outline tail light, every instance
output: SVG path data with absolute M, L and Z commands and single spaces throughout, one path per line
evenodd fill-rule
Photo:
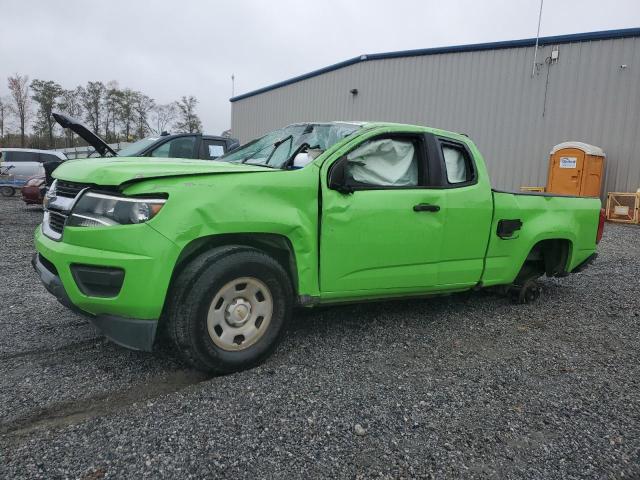
M 602 238 L 603 234 L 606 217 L 605 209 L 600 209 L 599 217 L 599 221 L 596 238 L 596 243 L 599 243 Z

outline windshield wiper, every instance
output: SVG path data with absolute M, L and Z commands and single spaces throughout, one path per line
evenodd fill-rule
M 273 144 L 273 148 L 266 160 L 264 165 L 269 165 L 269 163 L 273 155 L 282 144 L 288 141 L 293 142 L 293 134 L 292 136 L 291 134 L 286 137 L 278 141 L 277 141 Z
M 264 150 L 270 147 L 272 148 L 271 152 L 267 158 L 265 163 L 269 163 L 269 160 L 271 160 L 271 157 L 281 144 L 294 137 L 290 135 L 270 145 L 266 145 L 263 147 L 257 150 L 247 157 L 242 159 L 239 163 L 246 163 L 258 154 Z
M 295 149 L 291 155 L 285 161 L 280 168 L 284 170 L 290 168 L 293 164 L 295 160 L 295 157 L 300 153 L 311 148 L 313 148 L 307 143 L 302 143 L 299 147 Z

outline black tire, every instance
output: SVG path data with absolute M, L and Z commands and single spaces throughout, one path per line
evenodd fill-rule
M 215 374 L 225 374 L 250 368 L 260 363 L 270 355 L 276 347 L 286 324 L 290 318 L 293 301 L 293 292 L 288 275 L 279 263 L 265 253 L 253 248 L 241 246 L 227 246 L 213 249 L 200 255 L 193 260 L 180 272 L 171 289 L 166 316 L 166 327 L 168 335 L 183 358 L 196 369 Z M 257 279 L 269 288 L 273 306 L 269 324 L 260 338 L 253 344 L 241 350 L 235 351 L 226 350 L 216 345 L 210 336 L 207 321 L 209 309 L 217 293 L 230 282 L 243 277 L 252 277 Z
M 4 197 L 11 197 L 15 195 L 15 188 L 13 187 L 7 186 L 3 186 L 1 187 L 0 188 L 0 195 Z

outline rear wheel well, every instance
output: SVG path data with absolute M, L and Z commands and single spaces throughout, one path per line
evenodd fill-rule
M 528 280 L 539 277 L 545 274 L 549 277 L 566 275 L 569 257 L 571 249 L 571 242 L 566 239 L 549 239 L 538 242 L 531 250 L 527 256 L 524 263 L 517 276 L 514 283 L 520 285 Z

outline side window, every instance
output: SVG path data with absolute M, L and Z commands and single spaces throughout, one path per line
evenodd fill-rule
M 16 151 L 12 151 L 3 153 L 8 156 L 2 158 L 4 161 L 11 162 L 39 162 L 39 154 L 32 152 Z
M 473 166 L 466 150 L 460 145 L 448 143 L 441 143 L 446 172 L 447 180 L 449 184 L 460 184 L 469 182 L 473 180 L 474 176 Z
M 41 153 L 40 156 L 40 162 L 44 163 L 45 162 L 49 162 L 53 161 L 58 162 L 62 160 L 60 158 L 56 156 L 51 154 Z
M 361 145 L 347 155 L 345 161 L 345 181 L 351 186 L 396 187 L 405 187 L 418 186 L 419 182 L 418 155 L 419 147 L 412 139 L 376 138 Z
M 179 137 L 169 140 L 150 152 L 152 157 L 175 158 L 194 158 L 194 152 L 196 137 L 194 136 L 188 136 L 184 137 Z
M 200 158 L 213 160 L 225 154 L 225 144 L 223 141 L 207 139 L 202 139 L 202 154 Z

